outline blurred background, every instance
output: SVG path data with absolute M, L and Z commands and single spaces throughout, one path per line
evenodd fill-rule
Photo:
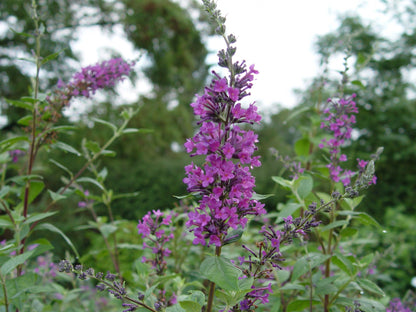
M 237 58 L 246 60 L 260 71 L 249 101 L 257 101 L 264 121 L 255 129 L 259 136 L 258 153 L 262 158 L 263 166 L 255 170 L 258 193 L 276 195 L 266 200 L 267 210 L 274 211 L 278 203 L 285 200 L 286 193 L 277 187 L 270 177 L 284 173 L 284 167 L 269 150 L 273 148 L 283 155 L 294 156 L 293 145 L 304 133 L 308 118 L 308 109 L 337 94 L 345 57 L 348 56 L 349 78 L 345 94 L 357 93 L 358 115 L 354 140 L 346 150 L 352 166 L 356 158 L 367 159 L 382 145 L 385 149 L 376 166 L 377 185 L 369 189 L 359 209 L 368 212 L 380 222 L 385 230 L 379 233 L 369 230 L 374 239 L 373 249 L 380 250 L 381 263 L 379 269 L 386 273 L 381 283 L 385 290 L 401 295 L 409 286 L 412 276 L 416 276 L 416 190 L 416 112 L 415 97 L 416 35 L 416 1 L 295 1 L 279 4 L 275 1 L 262 1 L 218 0 L 218 7 L 227 16 L 227 27 L 237 38 Z M 58 59 L 47 64 L 41 73 L 42 90 L 51 90 L 59 78 L 66 81 L 81 67 L 119 56 L 136 61 L 136 75 L 111 93 L 100 93 L 93 100 L 74 102 L 66 112 L 62 124 L 75 123 L 80 127 L 69 135 L 62 135 L 61 140 L 75 146 L 85 137 L 103 143 L 111 134 L 104 128 L 91 122 L 92 116 L 117 123 L 122 107 L 142 105 L 141 111 L 132 122 L 131 127 L 153 129 L 149 134 L 125 136 L 111 148 L 118 154 L 115 158 L 103 158 L 99 166 L 108 170 L 107 186 L 119 193 L 140 192 L 139 196 L 114 202 L 113 211 L 117 217 L 135 221 L 149 210 L 172 208 L 179 201 L 173 196 L 187 194 L 183 182 L 184 166 L 191 161 L 182 146 L 187 137 L 191 137 L 195 128 L 193 112 L 189 105 L 210 79 L 210 70 L 216 70 L 216 51 L 224 47 L 220 38 L 216 37 L 198 1 L 137 0 L 39 0 L 39 13 L 45 34 L 42 43 L 42 56 L 62 51 Z M 25 113 L 7 104 L 5 99 L 17 99 L 30 93 L 31 78 L 35 70 L 22 59 L 31 57 L 32 39 L 18 34 L 33 32 L 30 3 L 22 0 L 1 0 L 0 5 L 0 108 L 1 140 L 21 131 L 18 121 Z M 80 224 L 77 203 L 76 199 L 59 208 L 67 221 L 61 225 L 64 230 L 71 231 L 69 225 Z M 47 165 L 49 156 L 45 154 L 37 168 L 47 175 L 50 190 L 60 187 L 60 176 Z M 67 154 L 54 152 L 54 157 L 74 171 L 83 164 Z M 298 110 L 305 112 L 289 119 Z

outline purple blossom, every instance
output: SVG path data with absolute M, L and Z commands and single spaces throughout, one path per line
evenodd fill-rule
M 9 151 L 9 154 L 12 159 L 13 164 L 14 163 L 17 163 L 19 158 L 20 157 L 25 154 L 25 152 L 19 149 L 17 149 Z
M 395 298 L 391 300 L 388 307 L 387 306 L 386 312 L 412 312 L 412 311 L 409 307 L 405 306 L 399 298 Z
M 53 118 L 57 119 L 60 115 L 60 111 L 63 107 L 68 106 L 72 98 L 79 97 L 84 97 L 89 98 L 99 90 L 114 87 L 117 82 L 124 80 L 124 78 L 130 74 L 135 62 L 129 63 L 120 58 L 115 58 L 93 65 L 82 68 L 80 72 L 74 74 L 70 82 L 66 83 L 61 80 L 58 80 L 57 87 L 53 94 L 48 96 L 46 99 L 49 105 L 44 109 L 51 113 Z
M 332 139 L 323 139 L 319 145 L 320 149 L 328 148 L 331 162 L 327 166 L 329 170 L 331 179 L 335 182 L 342 182 L 344 186 L 351 185 L 353 176 L 364 172 L 368 162 L 357 159 L 358 163 L 359 172 L 354 172 L 350 170 L 343 169 L 339 164 L 348 160 L 346 154 L 341 154 L 341 149 L 351 137 L 353 126 L 356 122 L 355 114 L 358 114 L 358 109 L 353 99 L 357 96 L 353 93 L 350 97 L 338 99 L 328 99 L 329 107 L 322 112 L 325 114 L 324 122 L 321 123 L 321 128 L 325 129 L 332 134 Z M 368 184 L 375 184 L 377 178 L 374 176 Z
M 195 102 L 191 104 L 195 114 L 201 118 L 198 122 L 200 128 L 193 138 L 187 139 L 184 145 L 190 156 L 205 155 L 205 162 L 200 166 L 193 163 L 185 167 L 186 177 L 182 180 L 187 186 L 188 191 L 200 195 L 199 205 L 192 211 L 188 213 L 187 227 L 194 233 L 194 244 L 222 246 L 226 235 L 229 228 L 237 229 L 246 225 L 248 215 L 259 215 L 265 213 L 264 205 L 252 199 L 255 180 L 250 171 L 254 167 L 259 167 L 261 164 L 258 156 L 253 156 L 258 138 L 253 131 L 242 129 L 238 124 L 247 123 L 251 124 L 258 123 L 261 119 L 254 104 L 250 104 L 248 108 L 243 108 L 240 101 L 248 95 L 247 91 L 251 88 L 254 75 L 258 73 L 252 65 L 247 71 L 245 63 L 240 64 L 236 63 L 242 70 L 234 79 L 221 77 L 213 71 L 215 77 L 202 96 L 196 96 Z
M 142 237 L 148 240 L 143 242 L 143 248 L 151 249 L 153 254 L 152 259 L 142 258 L 142 262 L 149 262 L 156 271 L 157 275 L 162 275 L 167 267 L 167 264 L 164 258 L 169 256 L 172 252 L 164 245 L 173 238 L 172 228 L 164 229 L 160 227 L 169 227 L 172 223 L 172 215 L 164 213 L 159 210 L 153 210 L 152 212 L 148 212 L 137 225 L 138 233 L 142 235 Z
M 350 178 L 351 176 L 350 172 L 346 173 L 339 165 L 339 163 L 347 161 L 347 157 L 345 154 L 341 154 L 341 148 L 344 143 L 351 138 L 352 126 L 356 121 L 354 114 L 358 114 L 358 109 L 355 102 L 352 100 L 357 96 L 353 93 L 350 97 L 338 99 L 327 99 L 330 107 L 324 110 L 325 118 L 325 122 L 321 122 L 321 128 L 325 129 L 332 133 L 332 138 L 328 140 L 324 139 L 319 146 L 321 148 L 327 147 L 329 150 L 331 163 L 326 166 L 329 168 L 331 178 L 335 183 L 340 181 L 345 185 L 349 185 L 351 182 Z

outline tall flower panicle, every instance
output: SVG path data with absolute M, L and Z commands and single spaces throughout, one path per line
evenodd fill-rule
M 341 148 L 345 143 L 347 141 L 351 139 L 352 127 L 356 122 L 355 114 L 358 114 L 358 109 L 354 100 L 357 94 L 352 94 L 350 97 L 338 99 L 328 99 L 329 107 L 322 112 L 326 115 L 325 120 L 321 125 L 321 128 L 328 130 L 332 134 L 332 138 L 328 140 L 324 139 L 319 146 L 321 148 L 327 147 L 329 150 L 331 163 L 326 166 L 329 168 L 331 179 L 335 182 L 341 181 L 344 185 L 348 185 L 351 183 L 351 179 L 353 172 L 349 170 L 344 170 L 339 164 L 348 160 L 346 154 L 341 154 Z
M 143 257 L 143 262 L 150 262 L 155 270 L 157 275 L 163 275 L 167 267 L 165 257 L 170 256 L 171 251 L 164 245 L 173 238 L 173 233 L 164 229 L 165 226 L 171 225 L 172 221 L 171 222 L 172 215 L 163 213 L 158 210 L 154 210 L 146 214 L 138 224 L 138 233 L 148 241 L 143 243 L 143 247 L 151 249 L 154 256 L 151 260 Z
M 82 68 L 80 72 L 74 74 L 70 82 L 66 83 L 61 80 L 58 81 L 57 88 L 52 95 L 48 96 L 46 100 L 49 105 L 45 107 L 45 110 L 50 112 L 54 118 L 60 117 L 60 111 L 63 107 L 68 106 L 72 98 L 79 97 L 84 97 L 89 98 L 99 90 L 114 87 L 117 82 L 124 80 L 124 78 L 130 74 L 135 62 L 129 63 L 120 58 L 115 58 L 93 65 Z
M 254 75 L 259 73 L 253 66 L 247 67 L 245 62 L 232 64 L 234 70 L 227 79 L 213 71 L 214 78 L 210 85 L 206 87 L 203 95 L 197 95 L 195 102 L 191 104 L 194 110 L 194 114 L 200 117 L 198 123 L 200 127 L 194 137 L 187 140 L 185 144 L 186 151 L 192 156 L 205 155 L 205 162 L 200 166 L 193 163 L 185 167 L 186 176 L 183 180 L 188 190 L 201 196 L 198 207 L 193 211 L 189 212 L 187 226 L 195 235 L 194 244 L 222 246 L 229 228 L 237 229 L 246 225 L 248 215 L 259 215 L 265 213 L 264 205 L 252 198 L 255 179 L 251 174 L 250 169 L 260 166 L 259 156 L 253 156 L 258 138 L 253 131 L 244 129 L 240 124 L 250 124 L 259 123 L 261 119 L 254 102 L 245 109 L 240 101 L 249 94 Z M 229 36 L 230 41 L 235 41 L 233 37 Z M 223 58 L 220 53 L 220 65 Z
M 321 148 L 328 148 L 329 150 L 331 162 L 327 166 L 329 169 L 331 179 L 335 182 L 342 182 L 344 186 L 348 186 L 352 184 L 352 177 L 358 175 L 359 178 L 366 169 L 368 162 L 363 160 L 357 159 L 357 165 L 358 171 L 356 172 L 341 167 L 340 163 L 347 161 L 347 156 L 341 153 L 341 148 L 351 139 L 351 135 L 353 130 L 353 126 L 356 122 L 356 114 L 358 114 L 358 109 L 354 100 L 357 94 L 352 94 L 350 97 L 338 99 L 328 99 L 329 107 L 322 112 L 326 115 L 324 122 L 321 123 L 321 128 L 325 129 L 332 134 L 332 139 L 324 139 L 319 146 Z M 367 184 L 375 184 L 377 178 L 373 175 Z

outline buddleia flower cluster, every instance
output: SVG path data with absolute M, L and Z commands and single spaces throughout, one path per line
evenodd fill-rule
M 219 51 L 219 65 L 228 68 L 230 73 L 228 77 L 224 77 L 213 71 L 214 78 L 209 86 L 205 87 L 203 95 L 196 95 L 196 100 L 191 104 L 195 115 L 199 117 L 199 128 L 194 137 L 186 140 L 185 147 L 187 152 L 192 156 L 201 155 L 205 158 L 201 166 L 193 162 L 185 167 L 186 175 L 183 181 L 187 186 L 188 191 L 200 196 L 198 206 L 188 214 L 189 219 L 186 225 L 194 235 L 194 244 L 222 246 L 226 243 L 225 238 L 229 229 L 244 228 L 250 215 L 260 215 L 266 213 L 264 205 L 252 198 L 254 193 L 255 179 L 251 173 L 251 168 L 261 166 L 259 156 L 253 156 L 258 138 L 254 132 L 245 128 L 242 124 L 250 124 L 259 123 L 261 118 L 254 103 L 249 104 L 245 109 L 242 101 L 248 94 L 255 76 L 258 72 L 253 65 L 247 68 L 245 62 L 232 63 L 232 57 L 236 49 L 230 45 L 235 42 L 235 37 L 231 35 L 225 38 L 227 43 L 227 51 Z M 224 28 L 218 30 L 223 33 Z
M 341 149 L 351 138 L 353 130 L 353 126 L 356 122 L 356 114 L 358 114 L 358 109 L 354 100 L 357 94 L 353 94 L 347 98 L 333 99 L 329 98 L 328 101 L 329 107 L 323 111 L 325 119 L 321 124 L 321 128 L 326 130 L 331 133 L 332 137 L 329 139 L 323 139 L 319 146 L 321 148 L 328 148 L 330 155 L 330 162 L 327 166 L 329 169 L 331 179 L 335 182 L 342 182 L 344 186 L 348 186 L 352 183 L 351 178 L 358 174 L 360 177 L 365 170 L 368 162 L 358 159 L 357 160 L 357 164 L 358 172 L 342 168 L 340 164 L 342 162 L 346 162 L 348 159 L 346 155 L 341 153 Z M 367 184 L 375 184 L 377 178 L 373 175 Z
M 317 212 L 325 208 L 328 204 L 321 204 L 318 208 L 316 203 L 312 203 L 308 208 L 303 217 L 294 218 L 290 216 L 283 218 L 283 222 L 282 226 L 270 225 L 264 225 L 260 232 L 263 236 L 263 240 L 256 244 L 257 251 L 253 250 L 245 245 L 241 246 L 249 253 L 248 257 L 239 257 L 240 268 L 246 278 L 248 277 L 252 278 L 254 282 L 251 291 L 246 294 L 243 300 L 233 307 L 230 311 L 234 312 L 245 311 L 251 311 L 257 308 L 259 304 L 265 304 L 269 302 L 269 296 L 272 292 L 271 283 L 275 278 L 274 273 L 275 269 L 282 269 L 281 265 L 285 259 L 281 251 L 281 247 L 290 244 L 297 238 L 306 239 L 308 234 L 313 227 L 317 227 L 321 221 L 316 221 L 315 217 Z
M 169 256 L 172 252 L 166 247 L 166 243 L 170 241 L 173 237 L 172 228 L 168 228 L 172 223 L 172 215 L 163 213 L 159 210 L 150 212 L 150 210 L 139 222 L 137 227 L 138 229 L 138 233 L 145 239 L 143 243 L 143 248 L 152 249 L 153 257 L 150 259 L 143 257 L 142 261 L 151 263 L 153 269 L 155 269 L 157 275 L 163 275 L 167 267 L 167 264 L 165 258 Z
M 62 108 L 68 106 L 71 100 L 76 97 L 80 97 L 89 98 L 99 90 L 114 87 L 119 82 L 125 79 L 133 70 L 134 62 L 129 63 L 120 58 L 113 58 L 113 59 L 82 68 L 79 72 L 75 73 L 70 81 L 66 83 L 61 80 L 58 80 L 57 87 L 52 94 L 46 97 L 46 101 L 48 105 L 44 108 L 46 113 L 50 113 L 52 120 L 56 121 L 60 116 Z

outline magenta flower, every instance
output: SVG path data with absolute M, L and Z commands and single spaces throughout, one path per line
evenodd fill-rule
M 116 83 L 122 80 L 131 73 L 134 63 L 129 63 L 120 58 L 115 58 L 95 65 L 82 68 L 80 72 L 74 74 L 70 82 L 66 83 L 61 80 L 58 80 L 57 87 L 53 94 L 47 97 L 46 100 L 49 105 L 44 109 L 52 114 L 52 118 L 56 119 L 60 117 L 60 111 L 63 107 L 68 106 L 72 98 L 79 97 L 84 97 L 89 98 L 99 90 L 114 87 Z
M 12 159 L 12 162 L 15 163 L 17 163 L 19 158 L 20 157 L 25 154 L 25 152 L 21 150 L 17 149 L 13 150 L 11 150 L 10 149 L 9 154 Z
M 344 162 L 348 160 L 346 154 L 341 154 L 341 148 L 345 143 L 346 141 L 351 139 L 351 134 L 353 129 L 352 126 L 356 121 L 355 114 L 359 112 L 356 103 L 352 100 L 357 96 L 353 94 L 348 98 L 343 98 L 335 100 L 333 99 L 327 99 L 330 106 L 328 109 L 324 110 L 325 118 L 325 122 L 321 122 L 321 128 L 325 129 L 332 133 L 332 138 L 328 140 L 323 139 L 319 147 L 322 148 L 327 147 L 329 150 L 331 163 L 326 166 L 329 168 L 331 179 L 335 182 L 341 181 L 345 186 L 351 183 L 352 171 L 345 171 L 339 166 L 340 162 Z
M 142 258 L 143 262 L 149 262 L 156 271 L 156 275 L 163 275 L 167 267 L 167 264 L 164 258 L 169 256 L 171 252 L 165 245 L 173 238 L 172 229 L 168 227 L 172 224 L 172 215 L 164 213 L 159 210 L 150 212 L 148 212 L 137 225 L 138 233 L 142 235 L 143 238 L 147 240 L 143 242 L 143 249 L 147 248 L 152 250 L 153 255 L 152 259 Z
M 243 108 L 240 101 L 248 95 L 247 91 L 251 88 L 254 77 L 257 72 L 252 65 L 247 71 L 244 61 L 241 65 L 237 63 L 235 65 L 241 69 L 239 74 L 234 77 L 236 79 L 221 77 L 213 71 L 215 77 L 202 96 L 196 96 L 196 100 L 192 105 L 195 115 L 200 117 L 199 124 L 200 128 L 193 138 L 187 139 L 184 145 L 190 156 L 205 155 L 205 162 L 201 165 L 191 164 L 185 167 L 186 176 L 183 180 L 187 187 L 188 191 L 200 196 L 199 205 L 188 214 L 189 219 L 185 225 L 195 234 L 194 244 L 222 246 L 226 235 L 229 228 L 237 229 L 246 225 L 248 215 L 259 215 L 265 213 L 264 205 L 253 199 L 253 189 L 255 185 L 255 179 L 251 174 L 250 170 L 261 165 L 258 156 L 252 156 L 256 150 L 257 136 L 253 131 L 243 129 L 239 125 L 243 123 L 257 124 L 261 119 L 254 104 L 250 104 L 248 108 Z

